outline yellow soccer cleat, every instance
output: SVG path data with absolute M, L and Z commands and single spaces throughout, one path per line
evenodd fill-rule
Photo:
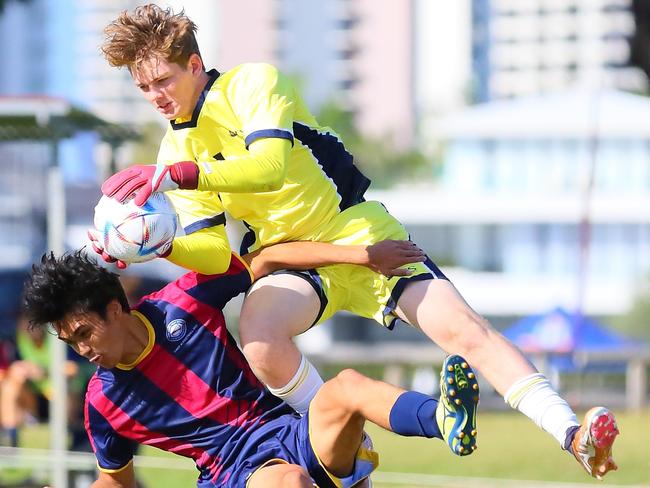
M 441 371 L 440 382 L 441 393 L 436 412 L 436 420 L 443 438 L 454 454 L 461 456 L 469 455 L 476 450 L 476 415 L 479 398 L 479 388 L 476 375 L 472 369 L 462 357 L 457 355 L 450 355 L 445 360 Z

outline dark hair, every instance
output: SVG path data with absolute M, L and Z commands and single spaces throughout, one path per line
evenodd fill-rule
M 155 56 L 180 65 L 187 63 L 192 54 L 200 55 L 195 35 L 197 27 L 182 11 L 176 14 L 170 9 L 164 9 L 154 4 L 137 7 L 131 14 L 127 11 L 122 12 L 119 17 L 105 28 L 105 41 L 101 49 L 105 57 L 111 66 L 118 67 L 126 66 L 131 72 L 150 57 Z
M 82 249 L 56 258 L 52 252 L 43 255 L 39 264 L 33 264 L 32 270 L 25 283 L 23 294 L 23 306 L 24 312 L 31 325 L 36 327 L 59 321 L 70 313 L 95 312 L 103 318 L 106 318 L 106 306 L 116 298 L 126 312 L 130 309 L 126 296 L 117 274 L 102 267 L 88 257 Z

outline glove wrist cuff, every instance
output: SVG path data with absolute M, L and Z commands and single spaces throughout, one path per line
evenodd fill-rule
M 169 246 L 167 250 L 161 254 L 160 255 L 159 257 L 163 258 L 167 258 L 171 253 L 173 249 L 173 241 Z
M 179 188 L 182 189 L 195 190 L 198 186 L 198 181 L 199 169 L 197 164 L 191 161 L 183 161 L 172 164 L 170 170 L 170 174 L 173 181 L 178 184 Z

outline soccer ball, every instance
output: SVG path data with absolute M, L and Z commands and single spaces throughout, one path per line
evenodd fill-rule
M 103 195 L 94 209 L 94 225 L 99 235 L 99 242 L 107 254 L 126 263 L 134 263 L 145 262 L 161 256 L 170 248 L 178 227 L 178 217 L 172 204 L 163 193 L 156 192 L 152 194 L 145 204 L 141 207 L 136 206 L 132 199 L 122 204 L 116 200 Z

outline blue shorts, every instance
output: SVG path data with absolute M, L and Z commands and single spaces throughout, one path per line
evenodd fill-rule
M 309 426 L 309 416 L 300 417 L 296 414 L 283 416 L 273 420 L 253 430 L 231 465 L 231 475 L 226 485 L 230 488 L 246 488 L 249 478 L 258 470 L 266 466 L 278 463 L 286 463 L 299 465 L 306 469 L 318 488 L 346 488 L 369 476 L 378 464 L 378 455 L 370 449 L 361 446 L 358 452 L 354 471 L 350 476 L 343 479 L 337 477 L 328 472 L 322 465 L 313 449 L 310 441 Z M 199 479 L 198 487 L 203 488 L 213 487 L 210 481 Z

